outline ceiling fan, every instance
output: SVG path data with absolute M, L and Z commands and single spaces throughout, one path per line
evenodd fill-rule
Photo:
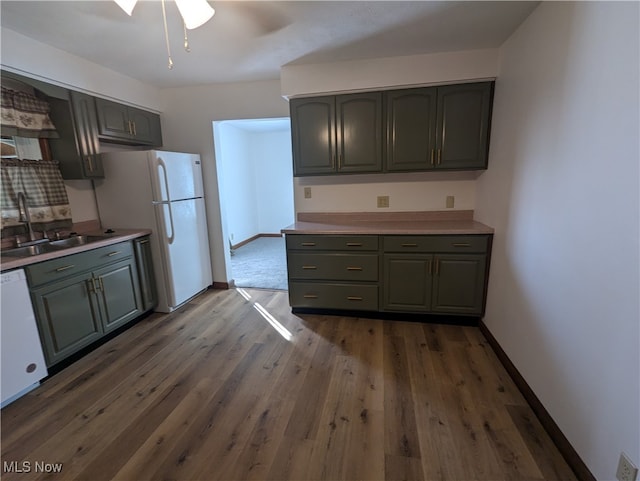
M 191 30 L 203 25 L 214 16 L 215 10 L 208 4 L 207 0 L 174 0 L 182 17 L 184 28 L 184 47 L 187 52 L 191 50 L 188 42 L 187 29 Z M 166 16 L 165 0 L 161 0 L 164 25 L 165 37 L 168 56 L 168 68 L 173 69 L 173 62 L 170 49 Z M 138 0 L 114 0 L 130 17 Z
M 262 2 L 234 2 L 237 8 L 241 9 L 245 15 L 251 17 L 254 24 L 260 34 L 272 33 L 285 27 L 291 21 L 276 7 L 267 5 Z M 187 30 L 198 28 L 208 22 L 216 12 L 209 4 L 207 0 L 174 0 L 183 19 L 184 33 L 184 45 L 185 51 L 190 52 Z M 168 57 L 168 68 L 173 69 L 173 62 L 170 48 L 165 4 L 165 0 L 161 0 L 166 45 Z M 114 0 L 130 17 L 138 0 Z

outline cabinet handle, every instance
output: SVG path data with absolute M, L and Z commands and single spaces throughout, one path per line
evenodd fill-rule
M 105 291 L 103 282 L 103 278 L 101 277 L 99 277 L 98 280 L 99 285 L 99 289 L 103 291 L 103 292 Z
M 301 246 L 305 246 L 309 247 L 314 246 L 317 244 L 314 242 L 305 242 L 301 243 Z
M 61 272 L 75 267 L 75 265 L 67 265 L 55 269 L 57 273 L 58 272 Z
M 339 171 L 342 167 L 343 155 L 341 152 L 338 156 L 338 169 Z
M 439 259 L 436 259 L 435 262 L 435 275 L 438 276 L 439 274 Z
M 312 299 L 317 299 L 318 297 L 317 295 L 307 294 L 303 295 L 303 298 Z
M 352 301 L 362 301 L 363 299 L 362 297 L 354 296 L 349 296 L 348 295 L 347 300 Z
M 347 242 L 346 245 L 348 247 L 362 247 L 363 245 L 362 243 L 352 242 Z
M 430 158 L 430 164 L 433 165 L 434 165 L 435 157 L 435 149 L 431 149 Z
M 346 269 L 349 271 L 362 271 L 363 269 L 362 267 L 352 266 L 348 266 Z
M 335 154 L 332 154 L 331 159 L 331 168 L 334 169 L 335 167 L 335 158 L 336 158 Z
M 419 245 L 416 243 L 405 243 L 401 244 L 401 247 L 416 247 Z
M 452 246 L 455 247 L 470 247 L 470 243 L 452 243 Z
M 93 172 L 94 168 L 93 167 L 92 156 L 88 155 L 90 156 L 87 156 L 87 160 L 90 172 Z
M 430 258 L 428 261 L 428 275 L 431 276 L 432 274 L 432 262 L 433 262 Z
M 133 135 L 136 136 L 137 136 L 136 126 L 135 121 L 131 121 L 133 128 Z
M 107 257 L 111 257 L 119 254 L 123 251 L 114 251 L 109 253 L 108 252 Z
M 86 281 L 87 283 L 89 293 L 95 293 L 95 287 L 94 280 L 93 278 L 91 279 Z
M 317 269 L 317 266 L 302 266 L 302 269 L 305 270 L 313 270 Z
M 439 165 L 441 164 L 442 150 L 443 149 L 438 149 L 437 161 L 437 165 Z
M 131 136 L 132 134 L 131 119 L 127 121 L 128 132 Z
M 139 245 L 145 244 L 149 243 L 149 239 L 145 239 L 145 240 L 138 241 Z

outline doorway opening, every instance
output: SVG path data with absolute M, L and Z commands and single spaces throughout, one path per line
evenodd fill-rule
M 226 224 L 223 229 L 226 233 L 230 258 L 230 272 L 236 286 L 287 290 L 285 245 L 280 230 L 294 222 L 294 201 L 290 122 L 289 118 L 229 120 L 214 122 L 214 139 L 216 151 L 220 204 Z

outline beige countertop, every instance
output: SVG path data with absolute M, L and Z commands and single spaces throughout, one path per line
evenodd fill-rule
M 0 270 L 3 271 L 22 267 L 36 263 L 53 259 L 90 250 L 141 237 L 151 234 L 151 230 L 147 229 L 117 229 L 111 234 L 105 234 L 102 230 L 82 232 L 83 235 L 96 236 L 104 236 L 104 239 L 86 244 L 67 248 L 52 252 L 47 252 L 42 254 L 26 257 L 8 257 L 2 256 L 0 250 Z
M 494 234 L 494 229 L 473 219 L 473 211 L 423 211 L 425 212 L 351 213 L 299 213 L 297 222 L 281 230 L 285 234 L 327 234 L 360 235 L 366 234 L 375 235 L 457 235 Z

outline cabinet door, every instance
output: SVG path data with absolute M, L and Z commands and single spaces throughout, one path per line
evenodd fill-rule
M 425 312 L 431 310 L 432 275 L 433 256 L 429 254 L 384 254 L 383 259 L 384 280 L 383 285 L 383 309 L 394 311 Z
M 432 307 L 434 312 L 468 314 L 474 314 L 481 315 L 483 306 L 485 286 L 486 256 L 466 254 L 467 255 L 444 254 L 434 256 L 434 278 Z
M 48 366 L 52 365 L 99 339 L 102 335 L 102 328 L 99 317 L 99 309 L 97 303 L 97 299 L 93 293 L 94 285 L 91 275 L 87 273 L 82 275 L 74 276 L 58 282 L 41 287 L 32 291 L 32 299 Z
M 83 174 L 87 178 L 100 178 L 104 177 L 104 172 L 99 154 L 98 128 L 98 122 L 96 113 L 95 100 L 92 96 L 77 92 L 71 90 L 71 100 L 73 112 L 75 120 L 77 138 Z
M 382 94 L 378 92 L 336 96 L 336 132 L 338 161 L 337 166 L 337 172 L 380 172 L 382 168 Z
M 98 120 L 99 134 L 101 136 L 113 139 L 133 139 L 132 130 L 128 115 L 128 107 L 121 104 L 103 99 L 97 98 L 95 100 Z
M 130 107 L 128 110 L 128 114 L 132 129 L 134 138 L 137 143 L 149 144 L 151 146 L 158 147 L 162 145 L 162 141 L 160 121 L 159 115 L 153 113 Z
M 292 139 L 292 151 L 294 167 L 294 176 L 308 175 L 329 174 L 335 173 L 336 150 L 335 143 L 335 104 L 334 97 L 322 97 L 299 99 L 291 99 L 290 104 Z
M 385 166 L 387 171 L 422 171 L 431 169 L 435 166 L 436 154 L 435 134 L 436 130 L 436 88 L 420 88 L 385 92 L 386 131 L 385 142 L 386 146 Z
M 96 294 L 100 300 L 102 324 L 104 332 L 108 332 L 133 319 L 142 312 L 140 297 L 137 271 L 134 259 L 130 258 L 95 271 L 93 274 L 97 284 Z
M 140 290 L 143 310 L 147 311 L 154 308 L 157 303 L 157 298 L 152 256 L 149 236 L 135 241 L 134 242 L 137 266 L 140 283 Z
M 488 142 L 490 126 L 492 88 L 492 82 L 484 82 L 438 87 L 437 139 L 437 152 L 436 169 L 487 169 Z

